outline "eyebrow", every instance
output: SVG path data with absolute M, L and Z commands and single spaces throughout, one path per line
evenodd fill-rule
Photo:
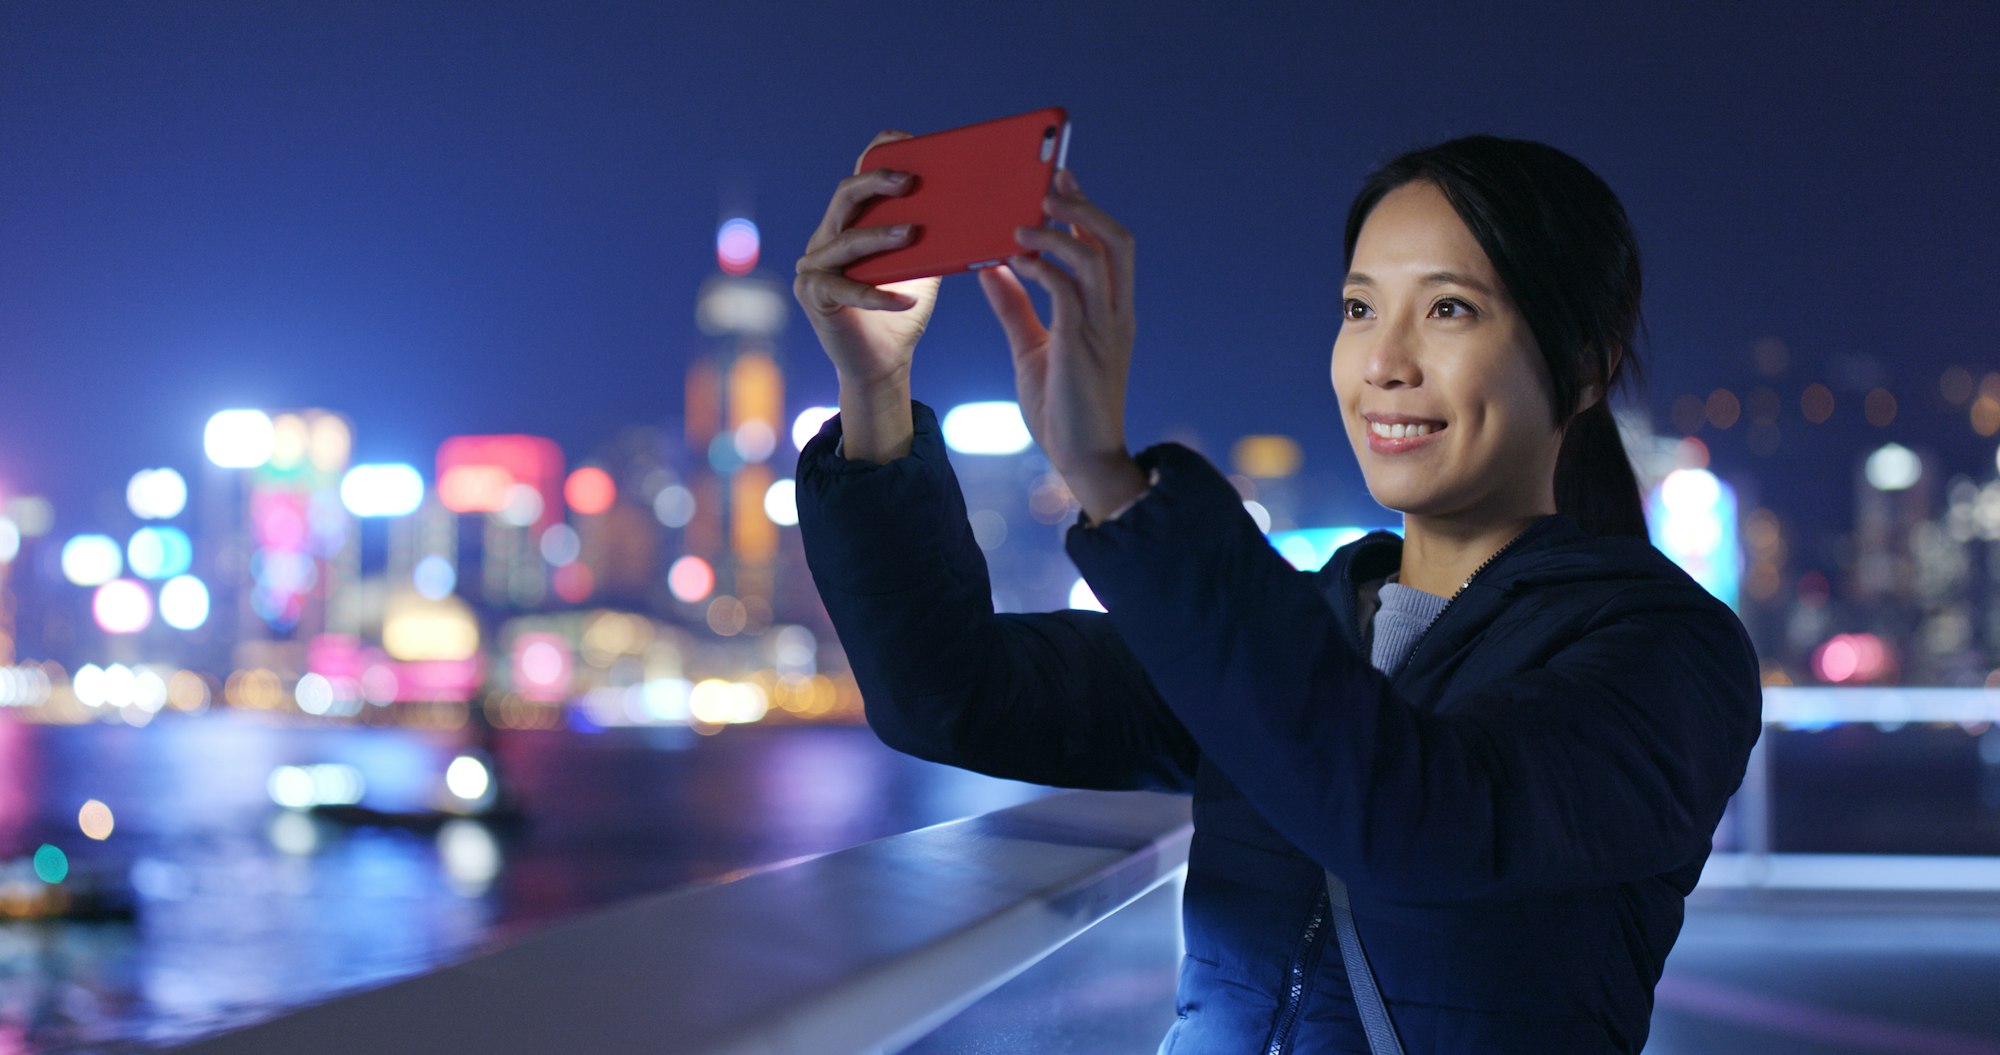
M 1494 295 L 1493 290 L 1482 282 L 1460 273 L 1441 269 L 1423 276 L 1421 281 L 1427 285 L 1451 284 L 1464 286 L 1489 296 Z M 1351 272 L 1346 276 L 1346 284 L 1376 286 L 1375 280 L 1363 273 Z

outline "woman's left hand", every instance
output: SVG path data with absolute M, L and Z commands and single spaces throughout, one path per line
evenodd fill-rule
M 1055 189 L 1044 202 L 1045 214 L 1068 223 L 1069 232 L 1025 226 L 1015 230 L 1018 243 L 1042 256 L 1014 256 L 1007 264 L 980 270 L 980 283 L 1011 347 L 1021 412 L 1033 437 L 1095 523 L 1146 489 L 1147 478 L 1130 456 L 1125 444 L 1124 405 L 1135 326 L 1133 303 L 1133 239 L 1130 232 L 1082 195 L 1072 174 L 1065 168 L 1057 173 Z M 1016 272 L 1042 284 L 1052 301 L 1051 323 L 1045 328 Z M 1054 265 L 1049 255 L 1069 266 L 1069 273 Z

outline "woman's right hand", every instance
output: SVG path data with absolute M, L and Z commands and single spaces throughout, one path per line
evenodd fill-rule
M 910 234 L 887 227 L 848 228 L 861 206 L 875 196 L 908 193 L 908 178 L 883 168 L 863 172 L 857 159 L 856 173 L 840 181 L 825 215 L 797 263 L 794 293 L 835 367 L 842 385 L 867 389 L 883 383 L 907 382 L 914 347 L 931 319 L 940 282 L 938 277 L 918 278 L 875 286 L 845 277 L 840 270 L 861 257 L 906 244 Z M 879 133 L 867 146 L 910 137 L 909 133 L 891 130 Z

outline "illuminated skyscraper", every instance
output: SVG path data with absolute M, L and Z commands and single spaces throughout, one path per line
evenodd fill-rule
M 788 423 L 783 420 L 784 385 L 775 342 L 788 317 L 789 301 L 781 284 L 753 272 L 760 254 L 756 226 L 741 217 L 726 220 L 718 231 L 717 256 L 722 273 L 705 280 L 697 297 L 696 322 L 707 343 L 687 375 L 685 426 L 689 452 L 708 471 L 691 474 L 695 515 L 685 528 L 685 552 L 709 562 L 715 573 L 714 591 L 707 600 L 709 624 L 721 633 L 757 633 L 770 624 L 779 528 L 765 512 L 765 497 L 778 476 L 771 465 Z

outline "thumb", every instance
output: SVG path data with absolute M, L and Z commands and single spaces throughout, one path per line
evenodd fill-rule
M 982 289 L 1016 356 L 1045 342 L 1047 333 L 1024 286 L 1005 264 L 982 269 L 978 273 Z

